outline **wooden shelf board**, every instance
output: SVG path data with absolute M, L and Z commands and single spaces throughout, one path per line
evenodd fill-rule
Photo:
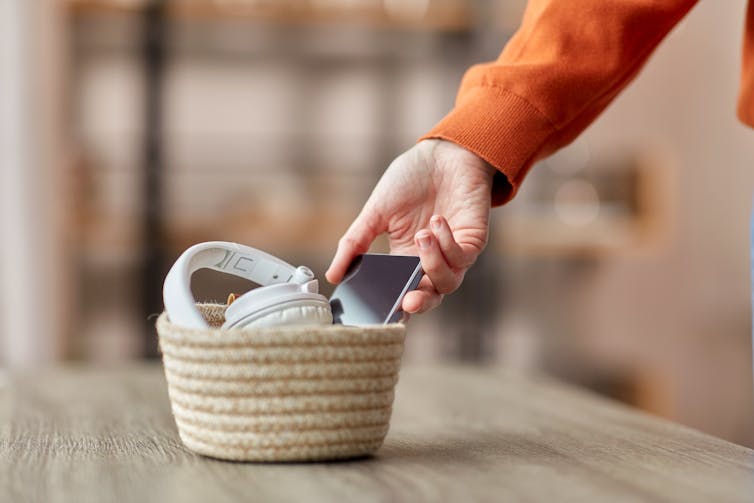
M 472 19 L 469 2 L 458 0 L 431 3 L 426 15 L 417 18 L 391 16 L 382 6 L 382 2 L 372 2 L 348 8 L 326 7 L 318 7 L 310 2 L 215 2 L 207 0 L 184 0 L 167 2 L 166 11 L 169 18 L 179 20 L 205 20 L 216 21 L 237 20 L 298 25 L 302 24 L 335 23 L 362 24 L 382 28 L 421 30 L 448 32 L 464 32 L 470 28 Z M 147 0 L 122 1 L 104 0 L 66 0 L 68 11 L 74 15 L 103 14 L 138 14 L 149 4 Z

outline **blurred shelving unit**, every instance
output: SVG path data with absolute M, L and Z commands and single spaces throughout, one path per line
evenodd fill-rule
M 657 369 L 646 369 L 641 363 L 617 354 L 611 355 L 609 362 L 595 359 L 588 338 L 588 324 L 594 307 L 590 301 L 591 288 L 606 264 L 617 259 L 644 259 L 661 254 L 673 237 L 675 193 L 673 156 L 659 148 L 643 145 L 607 151 L 593 152 L 587 140 L 581 139 L 534 167 L 520 193 L 493 225 L 492 233 L 496 238 L 491 246 L 511 264 L 516 264 L 513 277 L 508 277 L 510 325 L 515 333 L 516 320 L 524 320 L 525 327 L 518 336 L 509 337 L 499 353 L 504 360 L 523 361 L 524 366 L 544 368 L 565 378 L 655 413 L 667 415 L 670 405 L 668 383 Z
M 497 243 L 499 252 L 511 256 L 591 260 L 621 254 L 636 254 L 655 249 L 665 243 L 671 234 L 673 191 L 671 162 L 659 152 L 644 148 L 629 149 L 594 158 L 589 153 L 584 141 L 582 140 L 534 167 L 524 187 L 494 230 L 501 238 Z
M 127 299 L 140 289 L 146 305 L 120 309 L 121 322 L 142 318 L 160 309 L 159 290 L 165 267 L 184 247 L 201 240 L 218 239 L 245 241 L 322 269 L 338 238 L 357 212 L 384 167 L 449 108 L 463 70 L 480 50 L 479 16 L 470 0 L 354 1 L 67 0 L 71 34 L 73 115 L 81 157 L 80 167 L 84 199 L 81 273 L 86 296 L 95 302 L 103 289 L 122 291 L 120 295 L 110 292 L 112 305 L 129 306 Z M 144 340 L 124 352 L 155 354 L 155 340 L 147 320 Z M 141 287 L 135 286 L 141 268 Z

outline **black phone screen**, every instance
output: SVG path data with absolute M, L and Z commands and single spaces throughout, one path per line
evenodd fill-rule
M 334 323 L 348 325 L 382 324 L 398 321 L 401 317 L 400 303 L 405 293 L 416 288 L 421 277 L 420 257 L 410 256 L 375 254 L 363 254 L 353 261 L 340 284 L 336 287 L 330 299 L 333 315 Z

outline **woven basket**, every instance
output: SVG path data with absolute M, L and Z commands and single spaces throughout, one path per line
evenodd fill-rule
M 212 304 L 198 305 L 212 329 L 189 329 L 172 324 L 164 313 L 156 320 L 172 411 L 183 443 L 193 452 L 217 458 L 241 461 L 307 461 L 340 459 L 367 455 L 375 452 L 381 446 L 387 432 L 404 343 L 405 327 L 401 324 L 365 327 L 349 327 L 340 325 L 221 330 L 225 306 Z

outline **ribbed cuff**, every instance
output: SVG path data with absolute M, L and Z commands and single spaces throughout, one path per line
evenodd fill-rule
M 506 178 L 497 177 L 493 186 L 492 203 L 494 207 L 509 201 L 516 193 L 526 173 L 548 138 L 556 130 L 550 121 L 525 99 L 505 89 L 488 85 L 479 84 L 465 88 L 461 98 L 453 110 L 436 125 L 432 130 L 420 139 L 441 139 L 453 142 L 478 155 L 497 169 Z

